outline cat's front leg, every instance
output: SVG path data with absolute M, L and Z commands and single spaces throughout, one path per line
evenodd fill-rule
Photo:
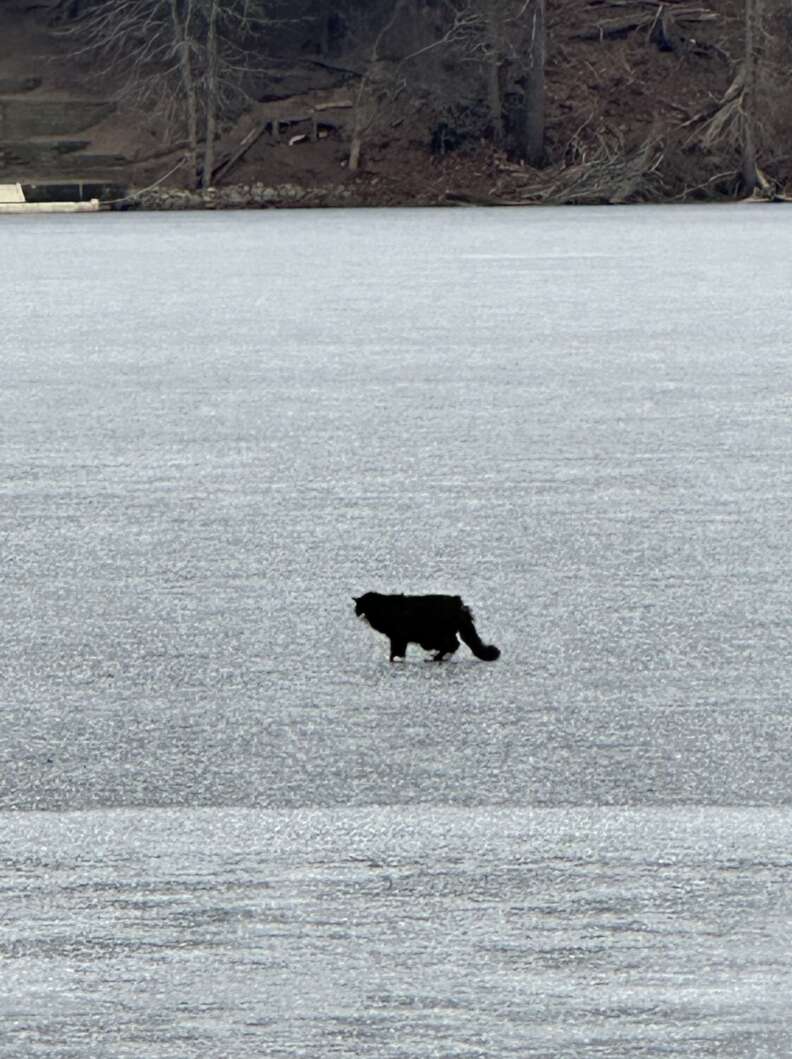
M 404 658 L 406 654 L 407 645 L 406 641 L 390 638 L 390 661 L 394 662 L 397 657 Z

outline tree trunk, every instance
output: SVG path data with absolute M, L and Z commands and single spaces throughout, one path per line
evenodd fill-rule
M 190 41 L 192 6 L 192 0 L 186 0 L 183 17 L 179 0 L 171 0 L 171 15 L 178 56 L 180 76 L 185 99 L 188 151 L 191 176 L 191 186 L 196 186 L 198 167 L 197 97 L 190 53 Z
M 361 136 L 357 131 L 353 133 L 351 141 L 348 167 L 351 172 L 358 172 L 360 165 L 362 142 Z
M 496 147 L 502 147 L 504 140 L 504 125 L 502 79 L 502 53 L 500 35 L 498 0 L 488 0 L 486 8 L 487 50 L 486 70 L 487 88 L 487 98 L 493 142 Z
M 350 139 L 350 153 L 348 165 L 350 171 L 355 172 L 359 170 L 363 140 L 377 120 L 379 114 L 386 104 L 382 100 L 376 101 L 372 95 L 372 85 L 375 78 L 375 69 L 381 58 L 380 50 L 383 42 L 403 12 L 408 0 L 395 0 L 389 19 L 383 23 L 373 43 L 366 67 L 361 77 L 355 99 L 354 107 L 353 128 Z
M 534 0 L 534 4 L 529 75 L 527 82 L 526 160 L 533 166 L 539 166 L 543 164 L 545 156 L 545 81 L 546 41 L 545 0 Z
M 741 125 L 742 129 L 741 144 L 741 178 L 745 194 L 751 194 L 759 183 L 757 171 L 757 156 L 755 134 L 757 57 L 755 39 L 756 21 L 759 16 L 758 0 L 745 0 L 745 24 L 744 87 L 742 101 Z
M 544 140 L 545 130 L 545 61 L 546 51 L 545 0 L 533 0 L 528 12 L 529 26 L 529 40 L 521 96 L 516 117 L 515 154 L 532 166 L 542 166 L 545 154 Z
M 218 37 L 217 32 L 218 0 L 210 0 L 207 33 L 207 74 L 205 145 L 202 180 L 202 186 L 205 190 L 211 186 L 214 164 L 219 86 L 218 69 Z
M 326 58 L 329 52 L 330 44 L 330 30 L 331 8 L 329 0 L 321 0 L 319 7 L 319 53 L 322 58 Z
M 365 122 L 364 123 L 363 111 L 366 101 L 368 73 L 364 73 L 362 77 L 355 96 L 352 130 L 350 137 L 350 153 L 348 163 L 348 167 L 351 172 L 358 172 L 360 163 Z

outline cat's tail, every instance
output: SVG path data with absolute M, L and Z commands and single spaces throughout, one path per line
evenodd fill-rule
M 475 629 L 472 612 L 467 606 L 463 605 L 458 630 L 459 636 L 478 659 L 486 661 L 494 661 L 500 657 L 500 651 L 497 646 L 484 644 Z

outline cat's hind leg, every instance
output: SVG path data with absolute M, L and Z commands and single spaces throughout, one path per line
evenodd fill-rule
M 450 657 L 460 647 L 460 642 L 454 633 L 441 645 L 437 648 L 436 653 L 433 657 L 433 661 L 443 661 L 446 656 Z

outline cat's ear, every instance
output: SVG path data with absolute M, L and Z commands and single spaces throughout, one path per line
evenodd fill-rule
M 362 597 L 352 597 L 355 604 L 359 603 L 360 599 L 362 599 Z

